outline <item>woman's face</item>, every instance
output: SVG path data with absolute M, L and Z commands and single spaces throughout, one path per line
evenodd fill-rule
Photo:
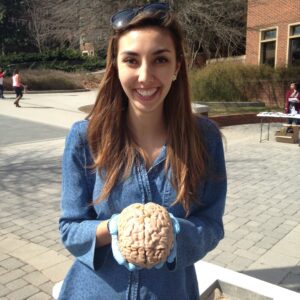
M 290 89 L 294 90 L 295 88 L 295 84 L 293 83 L 291 84 L 290 85 Z
M 122 35 L 118 42 L 117 65 L 119 78 L 124 91 L 129 99 L 129 114 L 142 115 L 152 113 L 161 113 L 163 109 L 163 102 L 170 89 L 174 75 L 176 75 L 179 68 L 179 63 L 177 63 L 174 43 L 170 35 L 167 31 L 154 27 L 139 29 L 134 29 Z

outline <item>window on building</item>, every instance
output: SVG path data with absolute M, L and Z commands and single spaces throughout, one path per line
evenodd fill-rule
M 261 32 L 261 48 L 260 63 L 269 65 L 273 67 L 275 66 L 276 48 L 276 36 L 277 32 L 276 29 L 272 29 L 268 30 L 265 30 Z
M 289 65 L 291 65 L 300 66 L 300 24 L 298 25 L 290 26 L 289 41 Z

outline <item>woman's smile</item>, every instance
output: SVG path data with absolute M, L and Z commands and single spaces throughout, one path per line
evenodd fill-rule
M 154 99 L 158 93 L 157 93 L 159 89 L 157 86 L 157 88 L 143 89 L 136 89 L 135 91 L 136 93 L 138 98 L 143 101 L 150 101 Z

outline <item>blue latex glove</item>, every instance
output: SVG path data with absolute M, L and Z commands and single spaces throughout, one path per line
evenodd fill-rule
M 125 266 L 129 271 L 133 271 L 141 269 L 141 268 L 133 264 L 126 261 L 126 260 L 121 253 L 119 249 L 118 242 L 118 220 L 119 214 L 113 214 L 111 218 L 108 223 L 108 229 L 111 235 L 111 242 L 112 252 L 115 259 L 118 263 L 119 264 Z
M 175 259 L 177 255 L 177 247 L 176 236 L 180 231 L 180 225 L 176 217 L 171 213 L 169 213 L 171 220 L 172 220 L 173 230 L 174 239 L 172 248 L 170 253 L 168 257 L 167 256 L 167 261 L 168 263 L 172 263 Z

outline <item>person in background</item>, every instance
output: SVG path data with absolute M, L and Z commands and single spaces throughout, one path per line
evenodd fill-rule
M 7 72 L 2 70 L 4 69 L 0 68 L 0 98 L 2 99 L 6 98 L 4 96 L 4 77 L 6 73 Z
M 285 97 L 285 113 L 289 114 L 296 113 L 300 114 L 300 92 L 298 91 L 296 82 L 292 82 L 291 81 L 289 90 L 287 90 Z M 288 120 L 288 124 L 292 124 L 295 120 L 295 124 L 300 125 L 300 120 L 296 119 L 297 120 L 290 118 Z
M 194 264 L 215 248 L 224 235 L 222 218 L 224 212 L 227 184 L 222 136 L 217 126 L 206 118 L 193 115 L 192 111 L 182 31 L 167 3 L 153 3 L 134 9 L 128 9 L 115 14 L 111 19 L 112 34 L 108 44 L 106 69 L 94 107 L 86 120 L 75 122 L 67 136 L 62 162 L 62 180 L 61 213 L 59 225 L 62 240 L 65 246 L 76 259 L 65 278 L 58 299 L 80 300 L 85 299 L 157 299 L 188 300 L 199 299 L 198 284 Z M 117 216 L 130 204 L 153 202 L 166 208 L 172 219 L 175 236 L 171 252 L 167 259 L 150 269 L 144 269 L 126 261 L 120 253 L 115 235 L 118 227 Z
M 16 69 L 13 74 L 12 80 L 13 82 L 13 88 L 15 92 L 16 96 L 14 103 L 16 106 L 17 107 L 22 107 L 19 104 L 19 102 L 23 96 L 23 92 L 24 88 L 21 82 L 20 75 L 19 76 L 19 71 L 20 70 Z

